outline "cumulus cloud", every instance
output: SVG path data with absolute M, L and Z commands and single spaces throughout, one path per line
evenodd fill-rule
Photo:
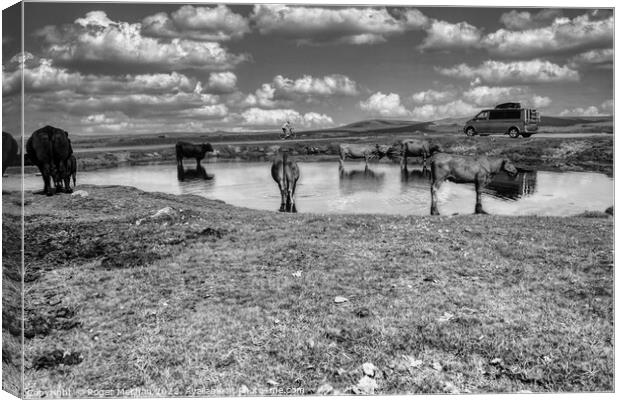
M 428 121 L 472 115 L 479 111 L 479 108 L 474 106 L 459 99 L 445 104 L 426 104 L 422 106 L 416 107 L 411 111 L 411 115 L 415 120 Z
M 243 124 L 251 126 L 264 127 L 280 126 L 283 121 L 289 120 L 294 126 L 313 127 L 321 127 L 333 125 L 332 118 L 324 114 L 320 114 L 313 112 L 309 112 L 304 114 L 292 109 L 279 109 L 267 110 L 254 107 L 241 113 Z
M 503 13 L 500 18 L 500 22 L 508 29 L 513 30 L 522 30 L 526 29 L 539 28 L 547 25 L 557 18 L 562 17 L 564 13 L 559 9 L 545 9 L 533 14 L 527 11 L 520 11 L 512 10 L 507 13 Z
M 600 106 L 601 110 L 604 112 L 611 114 L 613 114 L 614 108 L 614 101 L 611 99 L 604 101 Z
M 242 16 L 232 12 L 226 5 L 218 5 L 214 7 L 195 7 L 191 5 L 184 5 L 169 16 L 165 13 L 158 13 L 144 18 L 142 22 L 142 32 L 144 36 L 168 38 L 186 38 L 195 40 L 224 41 L 240 38 L 250 31 L 249 22 Z
M 297 79 L 288 78 L 281 75 L 275 76 L 272 82 L 264 83 L 252 94 L 247 95 L 245 99 L 238 104 L 242 107 L 248 107 L 257 106 L 265 108 L 284 107 L 293 102 L 297 102 L 301 101 L 309 103 L 334 97 L 351 96 L 355 96 L 359 94 L 357 83 L 344 75 L 334 74 L 321 77 L 314 77 L 310 75 L 305 75 Z
M 608 69 L 612 69 L 613 67 L 614 50 L 610 48 L 608 49 L 596 49 L 581 53 L 571 58 L 569 65 L 575 69 L 588 67 Z
M 101 94 L 112 93 L 155 93 L 188 92 L 194 91 L 201 85 L 197 80 L 176 72 L 167 74 L 163 73 L 113 76 L 105 75 L 84 74 L 77 72 L 70 72 L 65 67 L 56 67 L 51 59 L 39 58 L 29 53 L 13 57 L 14 61 L 18 56 L 22 58 L 23 66 L 24 88 L 27 93 L 63 90 L 71 89 L 79 93 Z M 12 70 L 3 69 L 3 94 L 10 95 L 20 90 L 22 71 L 19 67 Z
M 231 93 L 235 91 L 237 82 L 237 76 L 233 72 L 227 71 L 225 72 L 212 72 L 209 77 L 208 86 L 210 92 L 217 93 Z
M 478 47 L 480 43 L 482 32 L 480 29 L 466 22 L 461 22 L 453 24 L 445 21 L 434 20 L 426 31 L 427 36 L 417 48 L 423 51 L 428 50 L 445 50 L 466 48 L 473 47 Z
M 446 102 L 452 100 L 456 97 L 456 93 L 453 91 L 437 91 L 432 89 L 428 89 L 430 90 L 415 93 L 411 96 L 414 103 L 420 104 L 431 103 L 439 103 Z
M 393 15 L 385 8 L 368 7 L 364 8 L 350 7 L 338 7 L 330 8 L 261 4 L 254 6 L 251 18 L 261 34 L 273 34 L 280 35 L 295 39 L 301 44 L 321 45 L 326 44 L 352 44 L 359 45 L 385 42 L 389 36 L 401 34 L 409 30 L 420 29 L 428 23 L 428 19 L 417 9 L 400 10 Z
M 366 100 L 360 102 L 359 106 L 366 114 L 387 117 L 398 117 L 409 116 L 410 112 L 401 104 L 401 100 L 399 94 L 392 93 L 384 94 L 381 91 L 373 94 Z
M 463 93 L 463 98 L 467 101 L 481 107 L 491 107 L 499 103 L 511 101 L 519 102 L 528 107 L 539 108 L 547 107 L 551 102 L 550 97 L 541 96 L 531 93 L 530 89 L 525 87 L 497 87 L 479 86 L 469 89 Z
M 592 117 L 613 115 L 614 112 L 613 107 L 613 100 L 609 99 L 600 104 L 600 106 L 579 107 L 571 109 L 566 109 L 561 112 L 559 116 L 579 116 Z
M 517 31 L 501 29 L 487 35 L 483 38 L 481 43 L 491 54 L 509 58 L 535 57 L 545 55 L 600 48 L 608 48 L 612 46 L 614 21 L 613 14 L 603 19 L 598 19 L 591 12 L 571 19 L 564 17 L 555 18 L 552 23 L 548 26 Z
M 298 96 L 315 96 L 320 97 L 343 96 L 354 96 L 358 94 L 357 83 L 345 75 L 335 74 L 322 77 L 315 77 L 307 75 L 295 80 L 277 74 L 273 81 L 273 86 L 276 91 L 276 96 L 281 96 L 287 98 Z
M 579 73 L 567 66 L 561 66 L 548 61 L 537 59 L 528 61 L 506 62 L 488 60 L 476 67 L 472 67 L 466 64 L 461 64 L 448 68 L 435 68 L 442 75 L 465 79 L 473 80 L 477 83 L 504 84 L 536 83 L 553 82 L 560 82 L 579 81 L 580 77 Z
M 91 11 L 83 18 L 78 18 L 74 23 L 61 26 L 47 26 L 34 33 L 43 41 L 45 54 L 54 60 L 69 63 L 77 61 L 104 62 L 154 66 L 179 69 L 188 68 L 219 70 L 229 69 L 248 59 L 248 55 L 235 55 L 230 53 L 217 42 L 201 42 L 179 38 L 168 40 L 142 36 L 142 23 L 112 22 L 103 11 Z

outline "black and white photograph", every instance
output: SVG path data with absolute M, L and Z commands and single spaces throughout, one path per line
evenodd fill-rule
M 30 1 L 2 5 L 2 390 L 18 398 L 291 397 L 349 395 L 524 395 L 569 393 L 613 395 L 615 390 L 614 333 L 614 3 L 524 5 L 502 2 L 486 4 L 344 3 L 243 3 L 140 1 Z

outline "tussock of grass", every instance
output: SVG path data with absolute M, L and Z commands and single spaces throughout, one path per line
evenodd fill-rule
M 37 310 L 47 314 L 60 307 L 74 308 L 79 325 L 66 330 L 55 328 L 26 341 L 26 388 L 158 389 L 185 394 L 187 387 L 269 389 L 271 379 L 281 388 L 302 387 L 307 395 L 328 381 L 337 393 L 346 393 L 362 378 L 361 365 L 371 361 L 379 370 L 375 377 L 378 394 L 533 391 L 608 391 L 613 389 L 613 310 L 612 219 L 591 218 L 555 218 L 483 216 L 429 217 L 287 215 L 240 209 L 192 196 L 148 194 L 133 189 L 85 187 L 89 194 L 77 208 L 71 196 L 35 197 L 27 208 L 27 247 L 44 249 L 27 253 L 27 268 L 39 270 L 41 275 L 28 285 L 27 305 L 38 304 Z M 56 348 L 82 354 L 81 364 L 32 369 L 32 361 Z M 166 206 L 176 210 L 170 219 L 152 220 L 147 218 Z M 46 293 L 55 292 L 63 301 L 53 306 L 43 300 Z M 124 265 L 119 257 L 113 269 L 104 263 L 116 254 L 126 254 Z M 88 207 L 88 202 L 106 201 L 104 208 Z M 68 233 L 50 241 L 45 238 L 62 230 Z M 335 296 L 345 296 L 349 301 L 335 304 Z

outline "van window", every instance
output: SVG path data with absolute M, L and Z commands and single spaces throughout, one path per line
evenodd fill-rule
M 489 111 L 482 111 L 474 118 L 477 120 L 488 120 L 489 118 Z
M 490 115 L 489 119 L 493 120 L 504 119 L 520 119 L 520 114 L 521 114 L 520 110 L 502 109 L 498 109 L 500 110 L 494 110 L 490 111 Z

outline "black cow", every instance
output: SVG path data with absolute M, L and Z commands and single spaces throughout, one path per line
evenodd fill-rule
M 71 194 L 70 181 L 70 173 L 67 167 L 67 161 L 73 152 L 67 132 L 61 129 L 53 127 L 48 125 L 34 132 L 27 141 L 26 149 L 29 159 L 40 169 L 44 183 L 44 193 L 49 196 L 53 196 L 50 180 L 51 178 L 57 187 L 57 191 L 62 190 L 58 185 L 62 185 L 61 181 L 64 181 L 64 191 Z
M 296 185 L 300 175 L 300 171 L 297 162 L 287 159 L 287 153 L 283 152 L 282 159 L 277 159 L 273 161 L 271 168 L 271 173 L 272 177 L 279 187 L 281 198 L 280 212 L 289 212 L 296 213 L 297 211 L 294 198 L 296 187 Z
M 9 133 L 2 131 L 2 173 L 3 175 L 9 165 L 12 164 L 17 157 L 18 151 L 18 145 L 15 139 Z
M 176 150 L 177 166 L 179 180 L 183 180 L 184 175 L 183 158 L 196 158 L 196 170 L 201 172 L 205 170 L 200 163 L 207 152 L 213 152 L 214 150 L 210 143 L 196 144 L 188 143 L 190 142 L 178 141 L 175 146 Z M 206 179 L 208 176 L 205 171 L 204 174 Z

